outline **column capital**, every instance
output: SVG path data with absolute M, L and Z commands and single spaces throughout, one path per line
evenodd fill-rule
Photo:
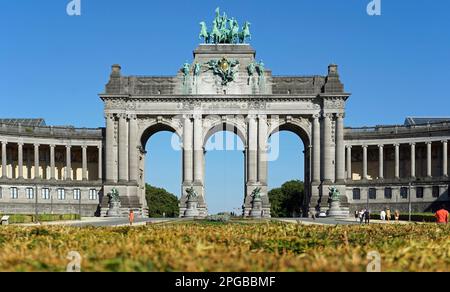
M 72 145 L 68 144 L 64 146 L 67 148 L 65 149 L 68 149 L 72 148 Z
M 394 143 L 393 146 L 397 148 L 398 147 L 400 147 L 400 144 L 398 143 Z
M 416 143 L 415 142 L 412 142 L 408 144 L 413 147 L 414 146 L 416 146 Z
M 384 144 L 378 144 L 378 148 L 381 149 L 383 149 L 385 147 Z
M 203 116 L 202 114 L 194 114 L 193 117 L 194 120 L 201 120 Z
M 8 143 L 6 140 L 5 141 L 1 141 L 2 146 L 3 145 L 7 145 Z
M 23 142 L 19 142 L 17 143 L 19 147 L 23 147 L 24 145 L 24 143 Z
M 247 117 L 248 120 L 255 120 L 257 117 L 257 115 L 255 114 L 248 114 Z
M 362 146 L 361 144 L 361 147 L 367 149 L 368 147 L 368 145 L 367 144 L 363 144 Z
M 432 143 L 432 141 L 426 141 L 425 144 L 427 145 L 431 145 Z
M 35 148 L 38 147 L 40 147 L 40 144 L 36 143 L 33 144 Z
M 325 113 L 322 115 L 324 119 L 332 119 L 334 114 L 332 113 Z
M 448 143 L 448 140 L 441 140 L 441 143 L 446 144 Z
M 52 148 L 56 148 L 56 145 L 54 144 L 50 144 L 49 147 Z
M 267 115 L 259 114 L 257 116 L 259 120 L 263 120 L 263 121 L 267 120 Z
M 87 149 L 88 147 L 88 145 L 81 145 L 82 150 L 83 149 Z
M 182 117 L 184 118 L 182 119 L 189 120 L 193 119 L 193 115 L 191 114 L 184 114 Z
M 317 120 L 321 117 L 320 113 L 315 113 L 317 114 L 313 114 L 312 117 L 313 120 Z
M 344 119 L 345 118 L 345 114 L 343 113 L 337 113 L 336 116 L 336 118 L 340 119 Z
M 353 146 L 351 145 L 346 145 L 347 150 L 348 149 L 352 149 Z

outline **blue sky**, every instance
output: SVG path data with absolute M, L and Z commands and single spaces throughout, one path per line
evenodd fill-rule
M 65 13 L 69 0 L 17 0 L 0 2 L 0 93 L 4 106 L 0 108 L 0 117 L 43 117 L 51 125 L 73 125 L 81 127 L 104 127 L 101 101 L 97 97 L 107 81 L 111 63 L 121 63 L 124 74 L 149 75 L 174 75 L 184 61 L 192 57 L 192 51 L 198 44 L 199 20 L 211 21 L 217 5 L 240 21 L 249 20 L 252 24 L 252 45 L 257 51 L 258 56 L 275 75 L 302 75 L 325 74 L 328 63 L 337 63 L 347 91 L 353 94 L 348 103 L 346 126 L 356 126 L 386 124 L 401 124 L 406 116 L 448 116 L 450 100 L 447 88 L 450 64 L 450 19 L 448 15 L 450 4 L 449 0 L 382 0 L 382 17 L 369 17 L 366 12 L 367 0 L 220 1 L 216 0 L 177 1 L 137 0 L 130 1 L 82 0 L 82 16 L 70 17 Z M 207 178 L 208 202 L 212 212 L 239 207 L 242 200 L 243 179 L 242 172 L 243 153 L 215 151 L 207 154 Z M 180 174 L 176 171 L 181 164 L 179 153 L 171 152 L 169 135 L 161 132 L 148 143 L 149 158 L 147 169 L 156 167 L 157 171 L 147 171 L 149 182 L 179 194 Z M 303 145 L 294 134 L 281 133 L 281 158 L 270 165 L 270 186 L 276 186 L 289 179 L 303 177 L 302 155 Z

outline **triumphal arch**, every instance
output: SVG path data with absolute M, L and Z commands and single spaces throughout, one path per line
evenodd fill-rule
M 329 65 L 326 76 L 275 76 L 256 56 L 256 52 L 247 41 L 250 37 L 250 23 L 246 22 L 241 31 L 236 20 L 230 19 L 216 11 L 212 29 L 208 31 L 207 25 L 202 21 L 200 37 L 205 41 L 194 50 L 192 62 L 183 64 L 174 77 L 158 77 L 124 76 L 119 65 L 114 64 L 105 93 L 99 94 L 105 105 L 106 128 L 105 143 L 106 171 L 105 194 L 116 188 L 122 196 L 122 205 L 127 207 L 146 206 L 144 172 L 146 143 L 151 136 L 160 131 L 171 131 L 180 137 L 183 158 L 180 209 L 181 217 L 186 210 L 187 190 L 194 189 L 199 199 L 198 207 L 200 216 L 207 216 L 207 207 L 205 199 L 209 194 L 204 189 L 205 168 L 204 163 L 205 151 L 204 146 L 209 137 L 219 131 L 232 131 L 241 138 L 245 146 L 245 157 L 244 162 L 246 187 L 243 196 L 243 213 L 248 216 L 252 210 L 252 193 L 257 189 L 261 191 L 262 217 L 270 217 L 270 204 L 267 194 L 267 164 L 272 146 L 267 145 L 270 136 L 279 131 L 292 131 L 302 139 L 305 147 L 305 181 L 307 196 L 306 209 L 326 209 L 328 205 L 328 187 L 335 186 L 345 195 L 345 162 L 344 125 L 345 105 L 349 95 L 340 81 L 337 65 Z M 327 199 L 321 200 L 323 193 Z M 346 199 L 342 196 L 344 207 Z

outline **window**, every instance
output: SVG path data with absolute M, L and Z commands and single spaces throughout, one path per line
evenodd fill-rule
M 58 200 L 65 200 L 65 189 L 61 189 L 61 188 L 57 190 L 57 196 Z
M 361 198 L 361 193 L 359 188 L 354 188 L 353 191 L 353 200 L 360 200 Z
M 392 188 L 388 187 L 386 189 L 385 187 L 384 195 L 385 199 L 390 200 L 392 199 Z
M 50 198 L 50 189 L 46 188 L 42 188 L 41 192 L 42 196 L 42 199 L 45 200 L 49 200 Z
M 89 192 L 89 200 L 96 200 L 98 199 L 97 190 L 95 189 L 91 189 Z
M 422 187 L 417 187 L 416 190 L 416 198 L 420 198 L 420 199 L 424 197 L 424 188 Z
M 433 198 L 439 198 L 440 194 L 440 190 L 439 186 L 433 186 L 432 190 L 432 194 Z
M 32 200 L 30 199 L 34 199 L 34 189 L 32 188 L 26 188 L 26 198 Z
M 408 197 L 408 188 L 406 187 L 402 187 L 400 190 L 400 197 L 403 199 L 407 199 Z
M 10 189 L 11 193 L 11 199 L 18 199 L 18 189 L 15 187 L 13 187 Z
M 377 190 L 374 188 L 369 188 L 368 195 L 369 195 L 369 199 L 372 200 L 376 200 L 377 198 Z
M 79 189 L 74 189 L 73 192 L 73 199 L 76 200 L 80 200 L 81 198 L 81 190 Z

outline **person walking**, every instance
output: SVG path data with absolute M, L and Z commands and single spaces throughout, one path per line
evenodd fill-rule
M 386 213 L 386 217 L 388 222 L 390 222 L 391 218 L 391 212 L 390 208 L 387 208 Z
M 359 216 L 360 224 L 363 224 L 364 221 L 365 211 L 363 208 L 359 213 Z
M 365 212 L 364 216 L 365 220 L 366 225 L 367 224 L 370 224 L 370 211 L 367 209 Z
M 395 220 L 398 224 L 400 218 L 400 214 L 399 210 L 395 210 L 394 215 Z
M 357 210 L 356 209 L 354 214 L 356 222 L 360 221 L 359 220 L 360 215 L 360 211 Z
M 445 209 L 445 205 L 442 205 L 442 206 L 435 214 L 437 224 L 448 224 L 449 222 L 449 212 Z
M 135 217 L 134 215 L 134 211 L 132 210 L 130 210 L 129 215 L 129 220 L 130 226 L 132 226 L 134 222 Z
M 385 221 L 386 219 L 386 211 L 384 210 L 383 209 L 380 213 L 380 219 L 381 221 Z

